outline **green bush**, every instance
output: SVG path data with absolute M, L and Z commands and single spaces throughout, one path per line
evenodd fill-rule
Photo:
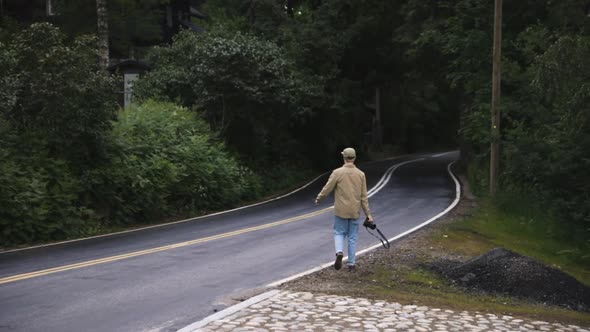
M 590 49 L 590 37 L 578 36 L 574 37 L 564 36 L 553 43 L 535 62 L 530 68 L 534 78 L 531 85 L 531 93 L 534 103 L 529 112 L 522 112 L 516 125 L 508 132 L 504 152 L 504 172 L 507 183 L 539 193 L 539 198 L 545 199 L 546 205 L 556 208 L 563 220 L 589 226 L 590 222 L 590 160 L 587 155 L 590 150 L 590 84 L 590 64 L 587 60 Z
M 22 137 L 18 137 L 4 127 L 0 131 L 0 242 L 3 246 L 56 240 L 85 234 L 92 225 L 89 219 L 92 215 L 92 211 L 79 204 L 78 198 L 83 189 L 79 182 L 69 169 L 65 161 L 49 157 L 48 152 L 36 138 L 30 137 L 24 141 Z
M 277 44 L 254 36 L 222 31 L 200 34 L 185 31 L 178 34 L 170 47 L 157 47 L 152 50 L 150 59 L 155 67 L 134 85 L 134 91 L 140 99 L 151 98 L 178 102 L 185 107 L 196 107 L 212 128 L 221 134 L 229 145 L 244 156 L 270 165 L 294 157 L 291 150 L 288 155 L 284 146 L 293 142 L 294 132 L 293 127 L 310 112 L 309 105 L 318 98 L 320 91 L 316 82 L 298 73 L 292 63 Z
M 43 137 L 39 135 L 26 135 L 15 130 L 0 119 L 0 242 L 5 246 L 59 240 L 96 233 L 103 227 L 122 226 L 161 220 L 167 217 L 188 216 L 235 206 L 241 202 L 255 200 L 262 195 L 261 179 L 246 167 L 242 167 L 220 142 L 216 141 L 205 123 L 193 113 L 173 104 L 150 101 L 122 112 L 107 140 L 104 159 L 93 168 L 86 168 L 80 176 L 75 175 L 67 161 L 50 156 Z
M 233 206 L 244 200 L 249 200 L 258 197 L 260 191 L 259 178 L 246 168 L 239 166 L 235 158 L 225 151 L 223 144 L 214 140 L 206 124 L 194 114 L 181 107 L 168 103 L 149 101 L 141 105 L 133 107 L 121 113 L 112 133 L 112 146 L 107 152 L 110 162 L 97 168 L 87 174 L 85 184 L 96 202 L 95 208 L 100 216 L 113 223 L 122 224 L 151 221 L 166 216 L 199 213 Z
M 93 213 L 86 206 L 84 191 L 79 176 L 94 164 L 102 161 L 105 138 L 111 130 L 117 107 L 114 97 L 114 80 L 97 63 L 96 41 L 93 37 L 83 36 L 70 40 L 58 29 L 47 23 L 36 23 L 25 29 L 1 37 L 0 50 L 0 239 L 3 246 L 64 239 L 94 232 Z
M 114 79 L 98 66 L 95 37 L 81 36 L 72 41 L 68 41 L 63 33 L 57 28 L 48 23 L 37 23 L 24 30 L 11 36 L 11 40 L 5 44 L 0 44 L 0 116 L 21 135 L 30 132 L 43 137 L 42 145 L 47 146 L 51 157 L 67 159 L 71 168 L 83 168 L 95 162 L 101 155 L 105 136 L 111 130 L 112 122 L 116 116 L 116 109 Z

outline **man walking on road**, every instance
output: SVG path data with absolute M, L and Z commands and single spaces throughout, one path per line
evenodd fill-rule
M 317 204 L 333 191 L 335 192 L 334 215 L 334 239 L 336 255 L 334 266 L 337 271 L 342 267 L 343 250 L 345 237 L 348 237 L 348 270 L 352 272 L 355 268 L 355 258 L 359 224 L 360 210 L 361 206 L 370 223 L 374 222 L 369 207 L 365 174 L 354 165 L 356 157 L 356 151 L 352 148 L 346 148 L 341 153 L 344 160 L 344 165 L 333 171 L 326 184 L 316 198 L 315 203 Z

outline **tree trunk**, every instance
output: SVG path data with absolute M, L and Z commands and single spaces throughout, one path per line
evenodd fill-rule
M 97 20 L 97 33 L 98 37 L 99 57 L 99 63 L 101 67 L 106 69 L 109 65 L 109 36 L 108 21 L 107 0 L 96 0 Z
M 495 0 L 494 42 L 493 53 L 493 70 L 492 79 L 493 83 L 492 90 L 491 117 L 491 135 L 490 170 L 490 195 L 494 196 L 497 190 L 499 169 L 500 165 L 500 121 L 501 115 L 500 107 L 501 85 L 501 56 L 502 34 L 502 0 Z
M 373 145 L 376 149 L 381 150 L 382 146 L 382 135 L 381 112 L 381 94 L 380 87 L 377 87 L 375 91 L 375 116 L 373 119 L 373 126 L 372 130 L 373 136 Z
M 248 10 L 248 20 L 250 24 L 250 25 L 254 25 L 254 24 L 256 20 L 256 14 L 255 10 L 256 4 L 254 0 L 250 0 Z

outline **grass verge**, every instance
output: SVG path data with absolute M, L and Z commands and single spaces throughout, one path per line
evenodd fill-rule
M 425 267 L 428 263 L 444 261 L 465 261 L 480 255 L 495 247 L 502 247 L 536 259 L 570 274 L 586 285 L 590 285 L 590 276 L 587 247 L 583 236 L 565 236 L 569 233 L 562 224 L 560 229 L 550 215 L 545 215 L 530 202 L 519 198 L 506 196 L 496 200 L 483 200 L 478 203 L 463 199 L 455 210 L 437 222 L 394 243 L 390 250 L 377 250 L 358 258 L 357 273 L 344 273 L 329 268 L 286 284 L 285 288 L 297 291 L 307 291 L 383 300 L 405 304 L 423 305 L 445 309 L 515 316 L 526 319 L 590 326 L 590 314 L 529 301 L 504 295 L 468 291 L 451 283 L 444 278 Z
M 513 195 L 504 194 L 493 201 L 489 199 L 483 201 L 476 213 L 471 216 L 446 225 L 431 233 L 430 241 L 451 251 L 467 256 L 475 256 L 483 253 L 495 247 L 502 247 L 527 256 L 532 257 L 548 265 L 559 269 L 573 276 L 581 282 L 590 286 L 590 248 L 587 241 L 588 237 L 588 232 L 572 226 L 558 224 L 552 216 L 543 214 L 535 202 L 522 197 L 518 198 Z

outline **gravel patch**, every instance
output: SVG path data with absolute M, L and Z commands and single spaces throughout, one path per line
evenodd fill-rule
M 563 307 L 567 309 L 590 312 L 590 288 L 582 284 L 568 274 L 554 268 L 547 266 L 536 260 L 529 257 L 523 256 L 503 248 L 497 248 L 464 263 L 455 264 L 449 261 L 442 264 L 435 262 L 432 266 L 454 283 L 473 291 L 483 291 L 508 296 L 513 296 L 531 301 Z

